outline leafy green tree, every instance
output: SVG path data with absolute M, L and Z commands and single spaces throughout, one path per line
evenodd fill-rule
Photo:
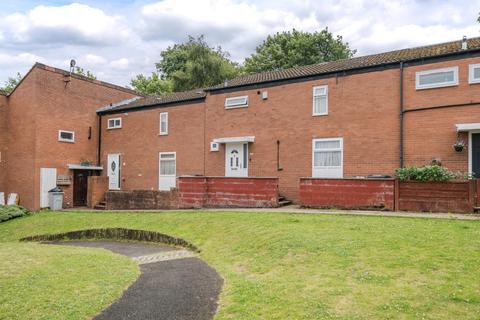
M 7 93 L 11 93 L 22 79 L 23 77 L 18 71 L 15 77 L 10 77 L 4 82 L 4 86 L 0 87 L 0 91 Z
M 250 57 L 245 60 L 245 66 L 246 72 L 251 73 L 261 72 L 313 64 L 341 59 L 350 58 L 356 53 L 356 50 L 351 49 L 348 42 L 344 42 L 341 36 L 335 36 L 326 28 L 318 32 L 312 33 L 294 30 L 278 33 L 274 35 L 269 35 Z
M 76 66 L 74 72 L 75 74 L 79 75 L 84 76 L 90 79 L 95 80 L 98 78 L 92 73 L 88 70 L 85 71 L 83 68 Z
M 221 47 L 210 47 L 203 36 L 196 38 L 189 36 L 188 42 L 173 45 L 162 51 L 160 55 L 161 59 L 156 65 L 157 72 L 160 79 L 157 76 L 147 77 L 139 75 L 131 81 L 131 85 L 141 92 L 148 94 L 151 92 L 158 92 L 162 93 L 167 92 L 167 88 L 171 83 L 171 90 L 175 92 L 207 87 L 221 83 L 225 80 L 233 78 L 241 72 L 241 67 L 236 63 L 231 61 L 228 52 L 222 50 Z M 167 83 L 161 81 L 168 81 Z
M 154 72 L 150 77 L 148 77 L 142 74 L 137 75 L 133 80 L 132 78 L 130 83 L 135 90 L 144 94 L 149 95 L 162 95 L 167 94 L 172 92 L 173 88 L 173 84 L 171 80 L 162 79 L 158 74 Z

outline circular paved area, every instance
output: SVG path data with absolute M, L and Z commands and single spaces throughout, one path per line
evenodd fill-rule
M 201 260 L 197 258 L 189 251 L 169 246 L 136 242 L 98 241 L 60 241 L 49 244 L 103 248 L 132 258 L 140 265 L 141 275 L 124 293 L 122 297 L 94 318 L 97 319 L 174 319 L 191 320 L 196 319 L 201 320 L 212 319 L 216 311 L 218 298 L 223 281 L 216 271 Z

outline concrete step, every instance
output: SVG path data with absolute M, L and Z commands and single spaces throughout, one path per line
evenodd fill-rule
M 278 202 L 279 204 L 279 206 L 284 206 L 289 205 L 293 202 L 289 200 L 282 200 Z
M 105 210 L 106 208 L 106 203 L 99 203 L 93 207 L 95 208 L 93 209 L 101 210 Z

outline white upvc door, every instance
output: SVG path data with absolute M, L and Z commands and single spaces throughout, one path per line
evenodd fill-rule
M 176 187 L 176 152 L 159 152 L 159 190 L 168 191 L 172 188 Z
M 225 163 L 226 167 L 225 172 L 225 176 L 230 177 L 248 177 L 248 143 L 226 143 L 225 153 Z
M 57 169 L 55 168 L 41 168 L 40 171 L 40 208 L 44 208 L 49 207 L 48 191 L 56 187 L 57 173 Z
M 108 154 L 107 159 L 108 166 L 107 169 L 107 173 L 109 180 L 109 190 L 120 190 L 120 173 L 121 169 L 120 160 L 120 154 Z

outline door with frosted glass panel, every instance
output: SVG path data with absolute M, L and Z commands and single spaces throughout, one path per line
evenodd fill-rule
M 172 188 L 176 187 L 176 152 L 159 152 L 159 190 L 169 191 Z

